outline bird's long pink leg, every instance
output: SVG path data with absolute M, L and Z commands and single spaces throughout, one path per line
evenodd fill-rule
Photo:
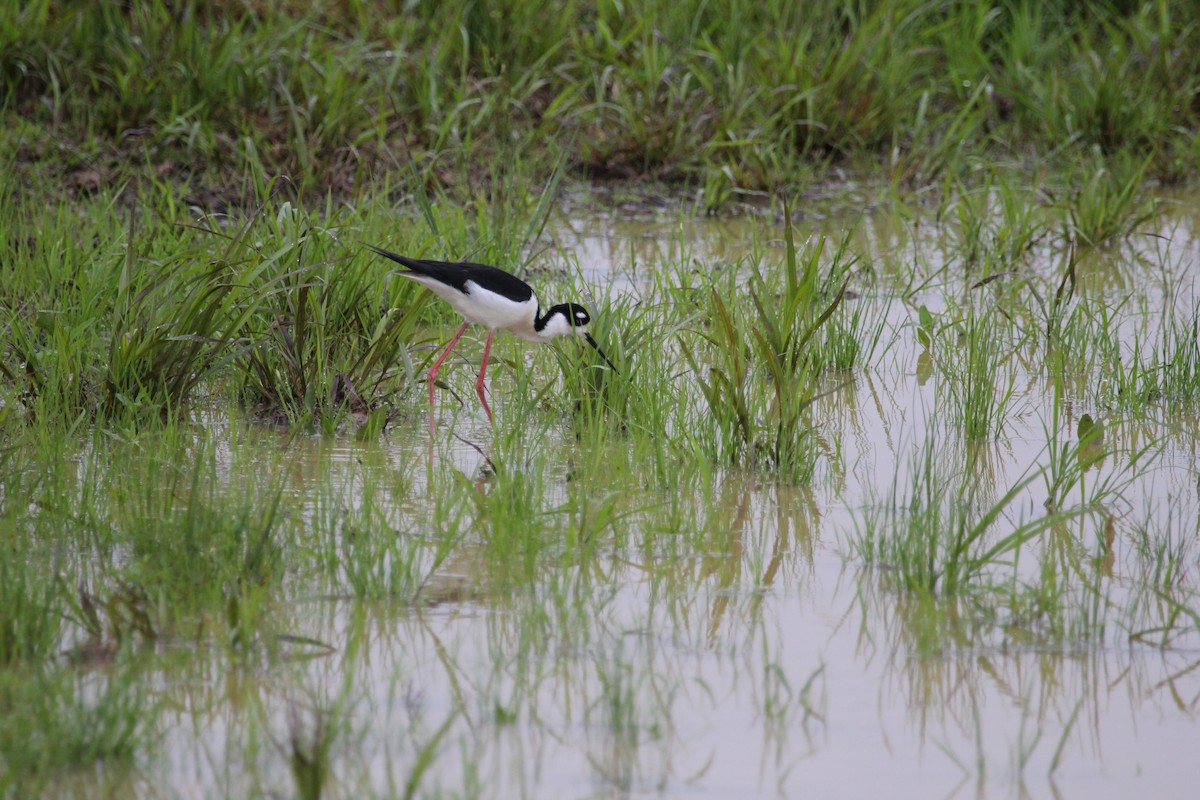
M 491 410 L 485 398 L 485 375 L 491 348 L 494 331 L 489 329 L 482 360 L 481 368 L 478 377 L 476 385 L 476 392 L 490 421 L 494 426 L 494 422 Z
M 431 367 L 428 376 L 428 389 L 430 410 L 429 423 L 429 429 L 431 438 L 434 434 L 435 429 L 434 414 L 434 387 L 436 377 L 441 366 L 467 328 L 469 323 L 464 322 Z

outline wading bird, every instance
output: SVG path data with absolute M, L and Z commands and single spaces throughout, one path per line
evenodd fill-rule
M 574 335 L 583 337 L 615 372 L 616 368 L 587 330 L 592 318 L 583 306 L 573 303 L 554 304 L 544 314 L 531 286 L 513 275 L 493 266 L 466 262 L 457 263 L 408 258 L 372 245 L 365 245 L 372 251 L 407 268 L 397 273 L 428 288 L 450 304 L 465 320 L 431 367 L 428 378 L 430 412 L 429 425 L 431 436 L 434 431 L 434 385 L 439 369 L 469 325 L 474 322 L 489 329 L 475 389 L 489 420 L 493 422 L 492 412 L 485 397 L 485 376 L 495 330 L 506 330 L 527 341 L 543 343 L 560 336 Z

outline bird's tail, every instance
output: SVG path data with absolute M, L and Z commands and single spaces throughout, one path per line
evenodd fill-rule
M 368 243 L 363 243 L 363 245 L 377 254 L 393 261 L 411 270 L 420 271 L 421 263 L 417 260 L 406 257 Z

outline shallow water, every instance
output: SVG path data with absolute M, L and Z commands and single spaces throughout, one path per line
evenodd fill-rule
M 285 753 L 290 737 L 309 735 L 322 718 L 337 719 L 330 788 L 334 796 L 403 796 L 411 784 L 415 796 L 552 797 L 1060 797 L 1183 797 L 1200 775 L 1200 624 L 1180 624 L 1164 647 L 1150 629 L 1170 614 L 1137 589 L 1142 580 L 1137 529 L 1153 530 L 1183 553 L 1178 601 L 1195 613 L 1198 569 L 1197 416 L 1158 408 L 1135 418 L 1106 413 L 1108 453 L 1088 470 L 1096 483 L 1130 468 L 1128 453 L 1150 440 L 1162 450 L 1106 508 L 1121 524 L 1106 562 L 1095 519 L 1044 534 L 1061 538 L 1061 569 L 1084 570 L 1097 590 L 1093 619 L 1102 633 L 1050 635 L 1018 618 L 980 619 L 976 608 L 924 602 L 887 587 L 888 566 L 868 566 L 854 546 L 856 533 L 920 467 L 912 457 L 931 441 L 945 470 L 974 470 L 983 502 L 994 502 L 1047 458 L 1048 442 L 1070 442 L 1079 413 L 1101 413 L 1105 389 L 1087 384 L 1058 408 L 1034 369 L 1017 372 L 1003 436 L 969 456 L 945 431 L 943 384 L 920 373 L 915 308 L 944 309 L 947 293 L 972 290 L 943 280 L 914 288 L 905 301 L 884 293 L 857 299 L 888 320 L 876 363 L 814 407 L 824 457 L 810 488 L 737 473 L 692 480 L 673 492 L 649 489 L 640 470 L 614 459 L 614 475 L 601 486 L 566 480 L 575 444 L 553 438 L 536 443 L 548 473 L 533 482 L 537 516 L 566 531 L 585 530 L 584 513 L 619 515 L 595 540 L 564 542 L 528 583 L 490 578 L 493 538 L 466 499 L 445 516 L 434 507 L 438 481 L 475 481 L 486 460 L 447 431 L 485 447 L 491 431 L 474 409 L 443 414 L 431 463 L 420 415 L 400 420 L 377 442 L 303 436 L 220 417 L 196 422 L 218 442 L 218 458 L 231 484 L 282 484 L 289 519 L 339 537 L 364 506 L 376 511 L 380 530 L 422 540 L 420 601 L 354 598 L 342 588 L 299 581 L 278 616 L 282 647 L 236 668 L 202 650 L 184 666 L 155 679 L 170 711 L 160 750 L 129 789 L 168 796 L 289 795 L 293 790 Z M 613 212 L 554 221 L 546 262 L 578 267 L 588 283 L 637 296 L 646 274 L 667 263 L 736 264 L 775 223 L 757 218 L 706 220 L 650 211 L 628 220 Z M 1081 278 L 1106 297 L 1136 296 L 1118 323 L 1127 342 L 1156 329 L 1167 286 L 1180 309 L 1198 307 L 1193 275 L 1200 263 L 1195 215 L 1178 206 L 1162 216 L 1156 237 L 1136 237 L 1095 258 Z M 887 277 L 889 263 L 916 261 L 934 275 L 947 263 L 948 225 L 907 223 L 883 212 L 857 219 L 853 248 Z M 1035 480 L 1004 515 L 1014 527 L 1047 499 L 1045 482 Z M 1039 565 L 1032 561 L 999 568 L 998 574 L 1034 579 Z M 492 377 L 498 420 L 503 418 L 506 377 Z M 807 232 L 839 215 L 813 213 Z M 440 564 L 433 554 L 445 536 L 453 538 Z
M 433 762 L 418 795 L 787 797 L 814 791 L 825 797 L 1034 796 L 1177 796 L 1196 769 L 1193 755 L 1200 695 L 1200 636 L 1193 630 L 1164 649 L 1130 640 L 1118 621 L 1103 642 L 1081 646 L 982 634 L 965 621 L 898 599 L 848 552 L 844 541 L 857 505 L 828 487 L 810 491 L 730 477 L 709 506 L 710 549 L 680 554 L 669 544 L 612 541 L 583 569 L 567 563 L 546 581 L 567 588 L 567 601 L 546 585 L 504 596 L 478 585 L 485 545 L 465 542 L 438 570 L 422 606 L 319 597 L 297 598 L 288 632 L 328 643 L 332 654 L 263 665 L 262 670 L 230 670 L 217 663 L 184 683 L 183 711 L 165 739 L 165 775 L 196 775 L 199 795 L 280 791 L 291 783 L 276 747 L 244 754 L 247 729 L 261 724 L 279 740 L 312 723 L 313 710 L 347 698 L 343 738 L 335 750 L 336 784 L 394 795 L 423 747 L 435 741 Z M 314 472 L 295 478 L 297 503 L 307 481 L 363 462 L 382 475 L 395 468 L 389 448 L 307 440 L 287 446 L 288 455 Z M 1174 522 L 1193 538 L 1196 503 L 1193 485 Z M 1169 469 L 1156 494 L 1163 498 L 1181 487 Z M 1109 592 L 1121 594 L 1119 558 Z M 449 456 L 468 462 L 479 455 L 465 448 Z

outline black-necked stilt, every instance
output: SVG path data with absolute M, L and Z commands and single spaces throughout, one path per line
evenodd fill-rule
M 476 386 L 476 392 L 490 421 L 493 415 L 484 394 L 484 384 L 494 331 L 507 330 L 527 341 L 544 343 L 556 337 L 570 335 L 582 336 L 615 372 L 615 367 L 587 330 L 592 318 L 583 306 L 573 303 L 556 304 L 543 313 L 531 286 L 513 275 L 493 266 L 466 262 L 457 263 L 408 258 L 372 245 L 366 245 L 370 250 L 403 266 L 408 270 L 396 273 L 425 286 L 445 300 L 465 318 L 464 322 L 431 367 L 428 377 L 430 411 L 429 428 L 434 433 L 434 385 L 439 369 L 468 326 L 474 322 L 489 329 Z

